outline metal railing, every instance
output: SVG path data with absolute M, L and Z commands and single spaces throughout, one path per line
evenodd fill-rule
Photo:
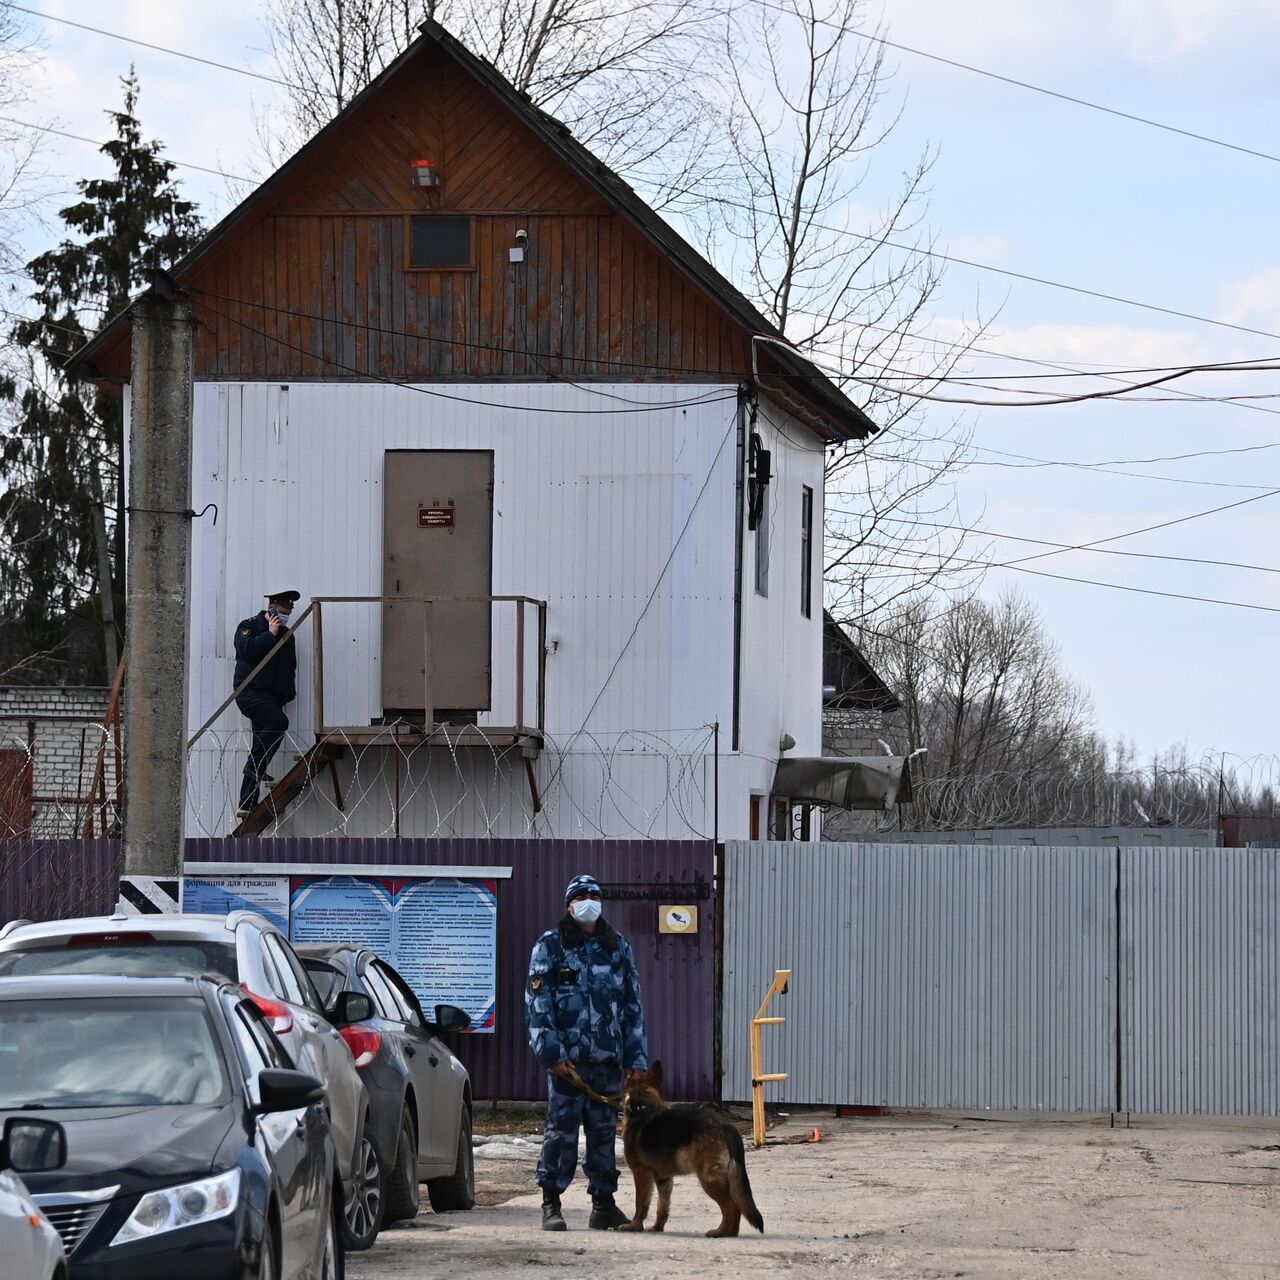
M 438 706 L 432 657 L 435 606 L 465 604 L 512 605 L 515 609 L 514 646 L 514 724 L 509 727 L 514 731 L 541 734 L 545 729 L 545 683 L 547 623 L 547 602 L 521 595 L 409 597 L 380 595 L 376 596 L 314 596 L 293 625 L 283 631 L 264 656 L 187 741 L 188 751 L 198 742 L 283 647 L 290 636 L 296 636 L 305 622 L 312 621 L 312 684 L 315 733 L 318 738 L 341 729 L 357 728 L 328 724 L 325 714 L 324 634 L 324 606 L 356 604 L 377 605 L 421 605 L 423 609 L 424 723 L 429 727 L 435 723 L 434 716 Z M 528 609 L 536 609 L 536 654 L 534 680 L 535 688 L 530 695 L 526 652 L 529 636 Z M 535 711 L 532 723 L 525 722 L 530 703 Z

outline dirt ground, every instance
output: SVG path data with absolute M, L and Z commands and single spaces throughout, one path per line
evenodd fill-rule
M 702 1233 L 719 1219 L 714 1207 L 689 1178 L 678 1181 L 666 1233 L 638 1235 L 586 1231 L 589 1202 L 580 1176 L 564 1199 L 569 1233 L 541 1233 L 538 1195 L 528 1193 L 533 1165 L 511 1161 L 477 1161 L 481 1206 L 468 1213 L 432 1216 L 384 1232 L 370 1252 L 348 1258 L 350 1280 L 466 1275 L 475 1279 L 560 1276 L 667 1280 L 676 1272 L 695 1272 L 704 1280 L 789 1271 L 813 1276 L 854 1274 L 871 1277 L 1111 1277 L 1179 1279 L 1280 1276 L 1280 1121 L 1134 1119 L 1131 1127 L 1110 1128 L 1108 1117 L 1067 1119 L 907 1113 L 877 1118 L 833 1119 L 829 1111 L 795 1115 L 771 1131 L 777 1137 L 821 1129 L 821 1143 L 748 1150 L 749 1173 L 767 1228 L 763 1238 L 748 1228 L 737 1240 L 707 1240 Z M 538 1122 L 531 1114 L 521 1123 L 506 1115 L 497 1122 L 504 1133 L 532 1136 Z M 629 1211 L 633 1197 L 625 1168 L 618 1201 Z

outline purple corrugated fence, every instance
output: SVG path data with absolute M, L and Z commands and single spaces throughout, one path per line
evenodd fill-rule
M 119 842 L 108 840 L 32 840 L 0 839 L 0 923 L 22 918 L 38 921 L 108 913 L 114 909 L 117 900 L 121 858 Z
M 498 881 L 498 1002 L 495 1034 L 454 1036 L 452 1046 L 469 1069 L 477 1099 L 535 1100 L 544 1096 L 544 1083 L 528 1048 L 523 1023 L 523 992 L 530 950 L 539 935 L 562 917 L 564 885 L 576 874 L 588 871 L 613 891 L 605 913 L 632 942 L 640 971 L 651 1054 L 663 1060 L 671 1097 L 698 1100 L 715 1098 L 715 950 L 714 851 L 711 842 L 276 838 L 268 840 L 187 840 L 185 855 L 191 873 L 203 862 L 256 862 L 377 867 L 381 865 L 512 866 L 512 878 Z M 114 909 L 121 863 L 119 842 L 106 840 L 0 841 L 0 922 L 23 917 L 38 920 L 107 913 Z M 657 928 L 660 904 L 696 904 L 700 913 L 697 934 L 661 934 Z
M 189 874 L 202 862 L 243 862 L 364 865 L 512 866 L 512 879 L 498 881 L 498 959 L 497 1026 L 494 1035 L 454 1036 L 450 1045 L 469 1068 L 476 1098 L 531 1100 L 545 1097 L 545 1085 L 527 1045 L 523 1020 L 523 994 L 529 956 L 536 938 L 563 915 L 563 888 L 574 875 L 590 871 L 605 885 L 617 887 L 604 913 L 631 940 L 640 972 L 651 1055 L 662 1059 L 672 1098 L 703 1100 L 715 1098 L 715 956 L 714 847 L 711 842 L 429 839 L 277 838 L 268 840 L 187 840 L 186 853 Z M 697 934 L 660 934 L 657 909 L 664 903 L 692 903 L 700 908 Z

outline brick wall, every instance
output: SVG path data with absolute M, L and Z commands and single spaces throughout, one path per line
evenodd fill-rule
M 109 689 L 93 686 L 54 687 L 0 686 L 0 751 L 11 765 L 24 759 L 30 763 L 30 832 L 20 833 L 40 838 L 68 838 L 80 835 L 99 750 L 105 739 L 102 725 L 109 699 Z M 113 822 L 116 779 L 114 740 L 108 737 L 105 764 L 106 793 L 110 804 L 107 822 Z M 95 834 L 103 835 L 100 814 L 95 810 Z

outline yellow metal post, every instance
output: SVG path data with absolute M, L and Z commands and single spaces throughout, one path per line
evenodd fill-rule
M 778 1016 L 766 1016 L 766 1012 L 775 996 L 786 992 L 791 973 L 790 969 L 776 971 L 774 978 L 755 1017 L 750 1021 L 754 1142 L 758 1149 L 766 1144 L 764 1084 L 768 1082 L 783 1081 L 788 1078 L 787 1073 L 767 1073 L 763 1071 L 761 1031 L 762 1026 L 785 1024 L 786 1018 Z

